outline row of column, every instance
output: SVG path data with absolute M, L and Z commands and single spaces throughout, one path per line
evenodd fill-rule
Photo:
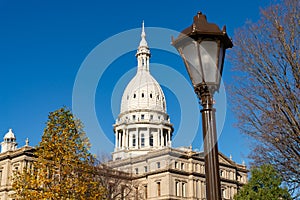
M 150 132 L 150 128 L 147 128 L 147 131 L 143 132 L 140 131 L 138 127 L 134 132 L 129 131 L 128 129 L 124 129 L 116 130 L 115 137 L 115 147 L 116 149 L 135 148 L 150 147 L 171 146 L 171 130 L 167 129 L 160 128 L 155 132 Z
M 205 181 L 203 180 L 193 180 L 193 192 L 194 190 L 193 196 L 201 199 L 206 197 L 206 188 Z M 235 194 L 237 193 L 237 189 L 235 187 L 231 186 L 225 186 L 223 187 L 221 192 L 222 198 L 231 199 L 233 199 L 234 195 Z
M 206 190 L 205 181 L 199 180 L 195 180 L 194 179 L 193 184 L 194 197 L 199 198 L 205 198 L 206 196 Z

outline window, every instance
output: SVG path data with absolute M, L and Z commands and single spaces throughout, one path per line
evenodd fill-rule
M 143 113 L 141 116 L 141 119 L 144 119 L 145 117 L 145 115 Z
M 222 198 L 225 198 L 226 196 L 226 189 L 224 188 L 222 188 L 221 191 Z
M 149 170 L 147 170 L 147 166 L 144 166 L 144 171 L 145 173 Z
M 153 145 L 153 134 L 151 134 L 150 137 L 150 141 L 149 141 L 151 148 Z
M 138 174 L 138 168 L 135 168 L 135 174 Z
M 175 195 L 178 196 L 179 196 L 179 190 L 180 188 L 179 183 L 180 182 L 176 181 L 175 186 Z
M 136 94 L 135 95 L 134 93 L 133 98 L 136 98 Z
M 141 96 L 142 96 L 143 99 L 144 97 L 144 93 L 143 92 Z
M 160 166 L 160 162 L 157 162 L 157 167 L 158 169 L 162 166 Z
M 186 183 L 182 183 L 182 197 L 186 197 Z
M 184 163 L 181 163 L 181 170 L 184 170 Z
M 150 93 L 150 98 L 152 98 L 152 93 Z
M 157 182 L 157 196 L 161 196 L 161 186 L 160 182 Z
M 222 170 L 220 170 L 220 177 L 223 177 L 224 175 L 224 171 Z
M 134 115 L 132 117 L 134 121 L 136 118 L 136 116 Z
M 153 115 L 150 115 L 150 120 L 153 120 Z
M 132 138 L 132 144 L 134 148 L 136 145 L 136 136 L 134 134 Z
M 175 161 L 175 168 L 178 169 L 178 163 L 179 162 Z
M 144 187 L 144 196 L 146 200 L 148 197 L 147 186 L 146 184 Z
M 2 185 L 2 170 L 0 170 L 0 185 Z
M 123 200 L 125 196 L 125 186 L 123 184 L 121 187 L 121 200 Z
M 144 147 L 145 145 L 145 138 L 144 134 L 141 134 L 141 146 Z

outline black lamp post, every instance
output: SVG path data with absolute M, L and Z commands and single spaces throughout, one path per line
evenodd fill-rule
M 226 32 L 225 25 L 222 30 L 222 32 L 216 24 L 208 23 L 205 15 L 200 12 L 194 17 L 194 21 L 191 26 L 182 31 L 176 40 L 172 39 L 172 44 L 179 52 L 183 60 L 193 85 L 195 91 L 203 107 L 201 111 L 202 115 L 203 135 L 204 144 L 205 164 L 206 190 L 206 196 L 207 200 L 221 200 L 221 192 L 218 153 L 216 130 L 215 109 L 213 107 L 213 98 L 214 92 L 219 90 L 223 67 L 225 54 L 225 50 L 233 46 L 232 42 Z

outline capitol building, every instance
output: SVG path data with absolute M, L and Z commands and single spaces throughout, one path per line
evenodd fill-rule
M 122 96 L 120 113 L 113 126 L 115 137 L 115 146 L 112 155 L 112 160 L 105 164 L 114 169 L 130 173 L 133 180 L 138 183 L 139 196 L 133 199 L 144 199 L 153 200 L 166 199 L 177 200 L 181 199 L 192 200 L 202 200 L 206 199 L 204 157 L 204 153 L 195 151 L 190 147 L 172 147 L 172 138 L 174 129 L 167 111 L 166 99 L 162 90 L 159 84 L 151 74 L 150 60 L 151 54 L 146 39 L 146 35 L 143 24 L 142 31 L 141 40 L 136 53 L 137 63 L 136 74 L 128 84 Z M 11 177 L 14 170 L 20 170 L 34 159 L 33 153 L 34 148 L 30 147 L 27 140 L 25 146 L 17 148 L 16 138 L 11 128 L 5 135 L 1 144 L 0 163 L 0 200 L 12 199 L 10 194 L 13 194 L 11 183 Z M 247 169 L 245 164 L 239 164 L 233 161 L 231 157 L 227 157 L 219 152 L 221 187 L 221 192 L 223 200 L 231 200 L 237 192 L 247 181 Z

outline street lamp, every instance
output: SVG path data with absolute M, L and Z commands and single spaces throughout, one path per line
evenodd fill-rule
M 205 15 L 200 12 L 198 12 L 194 19 L 193 24 L 189 27 L 182 31 L 176 40 L 172 39 L 172 44 L 179 52 L 183 60 L 193 85 L 195 91 L 203 107 L 201 111 L 202 115 L 203 137 L 204 143 L 205 165 L 206 189 L 206 196 L 207 200 L 221 200 L 221 192 L 218 153 L 218 149 L 216 131 L 215 109 L 213 107 L 214 102 L 213 97 L 214 93 L 219 90 L 223 67 L 225 54 L 226 49 L 233 46 L 231 39 L 227 36 L 225 25 L 222 30 L 222 32 L 216 24 L 208 23 Z

